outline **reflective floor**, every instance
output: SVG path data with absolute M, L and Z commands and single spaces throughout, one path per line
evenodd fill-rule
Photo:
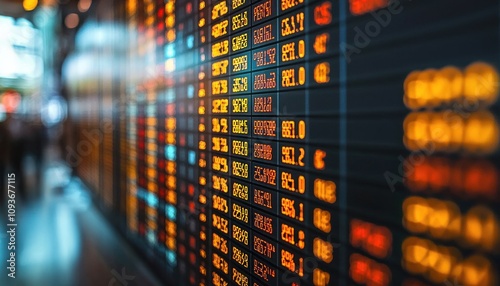
M 0 285 L 34 285 L 38 286 L 67 285 L 159 285 L 158 281 L 142 262 L 134 251 L 130 249 L 123 239 L 105 219 L 92 203 L 87 191 L 78 179 L 70 178 L 69 169 L 58 160 L 49 160 L 43 164 L 42 187 L 38 196 L 29 200 L 17 200 L 17 216 L 18 223 L 17 234 L 17 270 L 15 279 L 6 279 L 5 267 L 1 268 Z M 1 238 L 0 257 L 6 257 L 7 236 L 4 223 L 1 225 Z M 51 150 L 47 150 L 45 157 L 55 157 Z

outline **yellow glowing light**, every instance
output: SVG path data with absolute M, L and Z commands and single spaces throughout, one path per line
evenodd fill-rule
M 165 12 L 168 14 L 172 14 L 175 10 L 175 5 L 174 7 L 175 3 L 173 2 L 167 2 L 169 3 L 165 4 Z
M 418 197 L 410 197 L 404 201 L 403 206 L 403 219 L 405 227 L 409 230 L 416 233 L 420 233 L 426 231 L 427 226 L 423 223 L 427 219 L 429 212 L 429 208 L 426 201 L 422 198 Z
M 24 0 L 23 3 L 23 7 L 26 11 L 30 11 L 34 10 L 37 6 L 38 4 L 38 0 Z
M 405 132 L 404 143 L 408 149 L 413 150 L 417 150 L 425 148 L 428 142 L 427 129 L 427 123 L 429 115 L 430 114 L 422 112 L 423 113 L 410 113 L 405 119 L 403 124 Z
M 167 28 L 173 28 L 175 24 L 175 16 L 173 15 L 171 15 L 166 18 L 165 23 Z
M 168 42 L 173 42 L 175 40 L 176 36 L 175 29 L 168 29 L 167 34 L 166 32 L 166 37 Z
M 128 14 L 131 15 L 135 14 L 137 7 L 137 2 L 134 0 L 128 0 L 127 2 L 127 6 Z
M 483 249 L 491 251 L 498 251 L 500 243 L 500 225 L 498 220 L 492 211 L 488 208 L 484 206 L 477 206 L 470 209 L 464 217 L 463 222 L 463 231 L 464 243 L 469 246 L 477 247 Z
M 497 98 L 499 89 L 498 84 L 499 80 L 499 76 L 495 68 L 488 64 L 480 62 L 469 65 L 465 70 L 464 95 L 470 100 L 478 100 L 483 101 L 489 104 L 493 103 Z
M 498 125 L 494 117 L 491 113 L 487 112 L 479 112 L 471 115 L 466 124 L 465 129 L 464 140 L 468 147 L 472 152 L 487 153 L 493 152 L 497 147 L 499 138 L 499 134 Z
M 462 264 L 461 270 L 457 280 L 463 285 L 493 285 L 492 268 L 491 262 L 486 258 L 479 255 L 474 255 L 465 260 Z
M 448 111 L 440 112 L 412 112 L 406 118 L 403 125 L 404 131 L 404 136 L 403 141 L 406 147 L 411 150 L 430 150 L 431 152 L 440 151 L 452 152 L 460 150 L 470 153 L 488 154 L 496 150 L 499 142 L 499 131 L 498 124 L 492 114 L 486 111 L 474 112 L 475 113 L 465 115 Z
M 490 105 L 494 103 L 498 97 L 499 89 L 498 85 L 499 75 L 495 68 L 488 64 L 480 62 L 476 62 L 468 66 L 463 72 L 457 68 L 452 66 L 445 67 L 439 70 L 433 69 L 429 69 L 422 71 L 412 71 L 406 78 L 404 84 L 404 102 L 407 107 L 411 109 L 417 109 L 425 107 L 434 107 L 455 102 L 459 102 L 464 104 L 463 99 L 469 105 L 481 103 Z
M 175 71 L 175 58 L 170 58 L 172 59 L 167 59 L 165 62 L 165 70 L 166 72 L 170 72 Z

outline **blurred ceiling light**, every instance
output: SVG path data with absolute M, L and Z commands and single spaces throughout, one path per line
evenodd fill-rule
M 66 118 L 67 112 L 67 106 L 66 102 L 63 97 L 58 96 L 54 96 L 45 103 L 41 110 L 41 116 L 42 122 L 46 127 L 50 127 L 59 123 Z
M 30 11 L 34 10 L 37 6 L 38 4 L 38 0 L 24 0 L 23 3 L 23 7 L 26 11 Z
M 79 0 L 78 5 L 78 10 L 83 13 L 84 12 L 88 11 L 92 3 L 92 0 Z
M 70 13 L 72 14 L 68 14 L 65 18 L 65 24 L 67 28 L 72 29 L 78 26 L 79 22 L 79 16 L 75 13 Z
M 57 5 L 57 1 L 55 0 L 42 0 L 42 5 L 45 6 L 55 6 Z

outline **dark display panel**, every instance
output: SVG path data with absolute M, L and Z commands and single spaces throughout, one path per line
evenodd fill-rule
M 498 124 L 499 4 L 495 1 L 426 1 L 348 0 L 332 1 L 278 0 L 255 1 L 247 0 L 129 0 L 122 6 L 128 37 L 126 75 L 120 80 L 127 91 L 112 96 L 120 99 L 122 112 L 118 115 L 101 108 L 100 119 L 113 118 L 120 123 L 115 137 L 106 137 L 99 158 L 87 157 L 78 172 L 98 192 L 99 175 L 92 173 L 95 162 L 102 162 L 103 202 L 124 199 L 127 237 L 138 247 L 165 282 L 186 285 L 497 285 L 500 242 L 498 162 Z M 113 172 L 113 156 L 120 157 L 120 172 Z M 99 97 L 103 104 L 112 99 L 106 94 Z M 117 182 L 107 180 L 112 173 Z

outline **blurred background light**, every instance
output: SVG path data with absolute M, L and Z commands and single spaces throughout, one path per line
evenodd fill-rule
M 66 117 L 67 111 L 67 107 L 66 102 L 63 97 L 58 96 L 54 96 L 48 100 L 44 106 L 42 106 L 41 115 L 42 122 L 46 127 L 50 127 L 55 125 L 63 121 Z
M 21 96 L 18 92 L 14 91 L 6 91 L 6 92 L 2 94 L 1 99 L 2 104 L 4 108 L 7 113 L 12 113 L 16 111 L 21 101 Z
M 90 0 L 79 0 L 78 5 L 78 10 L 83 13 L 84 12 L 88 11 L 92 3 L 92 1 Z
M 65 24 L 67 28 L 72 29 L 78 26 L 79 22 L 79 16 L 75 13 L 69 13 L 65 18 Z

